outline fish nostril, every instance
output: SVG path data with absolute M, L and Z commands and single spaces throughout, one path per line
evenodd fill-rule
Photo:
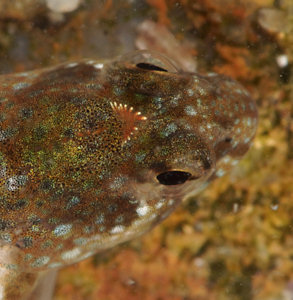
M 188 172 L 180 171 L 168 171 L 160 174 L 156 177 L 159 182 L 160 183 L 164 185 L 176 185 L 185 183 L 192 175 Z
M 158 66 L 152 64 L 141 62 L 142 63 L 137 63 L 136 66 L 137 67 L 141 69 L 153 71 L 157 71 L 168 72 L 167 70 Z

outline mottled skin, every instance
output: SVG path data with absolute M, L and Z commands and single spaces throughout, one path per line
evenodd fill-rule
M 255 104 L 246 91 L 238 83 L 221 75 L 211 74 L 207 76 L 191 73 L 168 71 L 148 65 L 148 61 L 138 67 L 132 60 L 119 59 L 103 63 L 87 60 L 24 73 L 0 76 L 0 241 L 3 249 L 13 249 L 17 254 L 11 262 L 0 257 L 1 268 L 30 272 L 56 268 L 81 260 L 103 250 L 142 234 L 167 217 L 184 198 L 199 191 L 212 179 L 223 174 L 242 157 L 249 147 L 256 130 L 257 116 Z M 182 171 L 177 173 L 163 172 Z

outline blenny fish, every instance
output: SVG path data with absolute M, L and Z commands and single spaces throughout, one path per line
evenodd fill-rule
M 222 75 L 214 74 L 201 75 L 182 71 L 167 58 L 159 54 L 146 51 L 139 51 L 108 61 L 83 60 L 28 72 L 0 76 L 0 235 L 1 249 L 0 261 L 1 269 L 16 274 L 27 274 L 61 267 L 84 259 L 96 253 L 136 237 L 146 232 L 166 218 L 183 200 L 201 190 L 210 180 L 221 176 L 240 160 L 250 147 L 257 125 L 257 108 L 249 93 L 239 83 Z

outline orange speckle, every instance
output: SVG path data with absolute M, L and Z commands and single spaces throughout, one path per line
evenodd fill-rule
M 165 0 L 147 0 L 148 4 L 158 10 L 158 19 L 159 23 L 165 24 L 166 25 L 170 25 L 170 21 L 167 15 L 168 9 L 167 5 Z
M 221 57 L 227 62 L 222 65 L 217 65 L 214 67 L 214 71 L 218 73 L 220 73 L 239 79 L 241 78 L 246 79 L 250 77 L 250 69 L 247 64 L 246 58 L 248 54 L 248 50 L 241 48 L 228 46 L 226 45 L 218 44 L 217 43 L 216 48 Z

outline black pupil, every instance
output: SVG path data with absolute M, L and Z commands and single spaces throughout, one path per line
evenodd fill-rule
M 158 175 L 157 178 L 160 183 L 164 185 L 175 185 L 182 184 L 186 181 L 191 177 L 191 174 L 187 172 L 179 171 L 166 171 L 168 172 L 164 172 Z
M 168 72 L 168 71 L 158 66 L 146 63 L 139 63 L 135 65 L 138 66 L 136 67 L 143 69 L 148 70 Z

